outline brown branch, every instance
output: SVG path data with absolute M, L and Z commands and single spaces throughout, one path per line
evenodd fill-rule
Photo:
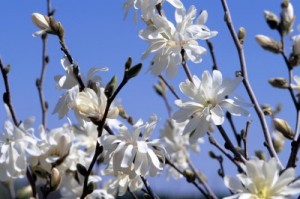
M 182 61 L 182 65 L 186 74 L 187 78 L 191 81 L 190 82 L 194 83 L 193 80 L 191 73 L 185 59 L 185 51 L 182 47 L 181 51 Z
M 243 79 L 243 83 L 246 90 L 251 100 L 251 101 L 254 105 L 255 110 L 259 118 L 262 128 L 264 136 L 265 139 L 269 150 L 272 157 L 275 157 L 281 168 L 283 168 L 282 164 L 276 152 L 272 142 L 271 135 L 269 131 L 265 116 L 258 102 L 250 84 L 249 81 L 246 64 L 244 52 L 243 47 L 239 41 L 239 40 L 236 34 L 232 21 L 229 9 L 226 0 L 221 0 L 224 12 L 225 12 L 225 21 L 233 40 L 237 50 L 240 62 L 242 76 L 244 77 Z

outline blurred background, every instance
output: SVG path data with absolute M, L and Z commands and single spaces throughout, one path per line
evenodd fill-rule
M 84 75 L 92 67 L 109 67 L 109 71 L 99 74 L 106 83 L 115 74 L 122 80 L 124 62 L 129 56 L 133 58 L 133 63 L 143 62 L 143 69 L 139 76 L 135 78 L 123 89 L 118 97 L 129 115 L 133 117 L 134 121 L 140 118 L 146 120 L 154 113 L 161 119 L 152 138 L 159 138 L 159 132 L 168 116 L 164 102 L 154 91 L 153 86 L 159 79 L 147 72 L 152 56 L 145 60 L 141 60 L 141 55 L 149 45 L 138 37 L 138 32 L 145 28 L 145 24 L 139 18 L 138 23 L 134 23 L 133 8 L 125 20 L 122 7 L 123 1 L 97 0 L 81 1 L 66 0 L 62 1 L 52 0 L 52 6 L 56 11 L 54 17 L 63 24 L 65 31 L 66 43 L 72 55 Z M 12 0 L 2 0 L 0 4 L 0 56 L 4 64 L 11 64 L 11 69 L 9 77 L 12 94 L 12 99 L 18 119 L 23 120 L 30 116 L 36 116 L 36 128 L 41 124 L 41 111 L 35 81 L 40 75 L 42 60 L 42 39 L 32 37 L 32 33 L 38 30 L 31 21 L 31 14 L 35 11 L 46 15 L 46 1 L 28 0 L 24 1 Z M 279 16 L 281 0 L 265 1 L 256 0 L 248 1 L 241 1 L 227 0 L 236 30 L 240 27 L 244 27 L 247 33 L 244 45 L 246 59 L 250 82 L 260 104 L 268 104 L 273 107 L 282 104 L 282 110 L 278 116 L 288 121 L 294 130 L 296 114 L 293 103 L 287 90 L 281 90 L 271 87 L 267 80 L 276 77 L 288 77 L 287 68 L 282 57 L 263 50 L 255 41 L 255 35 L 262 34 L 269 36 L 278 41 L 280 40 L 279 34 L 269 28 L 264 19 L 264 10 L 270 10 Z M 207 25 L 210 29 L 218 31 L 218 35 L 211 40 L 214 47 L 218 65 L 224 78 L 233 78 L 240 67 L 235 47 L 225 23 L 221 1 L 182 0 L 187 10 L 190 5 L 195 5 L 198 11 L 207 10 L 209 14 Z M 57 38 L 51 35 L 48 38 L 47 54 L 51 57 L 45 76 L 44 89 L 45 97 L 49 104 L 48 119 L 48 128 L 57 128 L 68 121 L 65 119 L 59 120 L 57 115 L 53 115 L 52 112 L 58 99 L 62 92 L 55 88 L 54 75 L 65 74 L 59 60 L 63 57 Z M 224 186 L 222 180 L 217 173 L 219 166 L 217 161 L 211 159 L 207 152 L 212 150 L 217 154 L 221 153 L 205 139 L 205 143 L 200 145 L 201 150 L 199 154 L 191 153 L 194 165 L 206 176 L 208 183 L 216 193 L 228 195 L 229 191 Z M 199 198 L 199 193 L 197 189 L 182 179 L 176 181 L 171 178 L 166 181 L 166 176 L 163 172 L 160 177 L 148 178 L 153 189 L 158 195 L 167 195 L 180 198 Z M 252 108 L 251 116 L 247 118 L 233 118 L 238 131 L 244 129 L 247 121 L 251 121 L 249 133 L 249 155 L 254 157 L 254 150 L 267 151 L 263 145 L 264 139 L 258 118 Z M 203 62 L 199 64 L 188 63 L 193 74 L 200 76 L 204 70 L 212 70 L 212 57 L 207 53 L 203 58 Z M 300 1 L 291 1 L 295 10 L 296 19 L 294 25 L 294 31 L 286 37 L 286 53 L 290 54 L 292 45 L 291 36 L 299 34 L 297 27 L 299 21 L 297 16 L 300 15 Z M 168 80 L 179 94 L 178 84 L 186 79 L 183 69 L 181 67 L 175 79 Z M 225 158 L 224 162 L 226 175 L 236 176 L 236 167 Z M 290 149 L 290 141 L 286 141 L 285 148 L 279 155 L 284 165 L 287 161 Z M 163 7 L 170 21 L 174 21 L 174 9 L 166 2 Z M 235 92 L 246 100 L 250 102 L 242 84 Z M 0 104 L 0 126 L 6 118 L 4 107 Z M 233 139 L 231 128 L 225 122 L 224 127 Z M 172 105 L 175 98 L 168 91 L 168 98 Z M 294 75 L 300 75 L 299 68 L 294 68 Z M 5 91 L 1 78 L 0 92 Z M 204 41 L 199 41 L 201 45 L 208 49 Z M 223 144 L 216 130 L 215 136 Z M 298 166 L 297 170 L 298 176 L 300 170 Z

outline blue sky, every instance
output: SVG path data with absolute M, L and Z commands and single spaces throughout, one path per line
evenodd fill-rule
M 146 121 L 151 114 L 157 114 L 162 121 L 157 129 L 160 129 L 167 114 L 163 101 L 153 92 L 152 85 L 157 82 L 157 78 L 146 72 L 151 59 L 141 60 L 141 55 L 147 48 L 147 44 L 138 37 L 138 31 L 145 27 L 140 19 L 138 24 L 134 24 L 132 11 L 124 21 L 122 6 L 123 1 L 113 1 L 106 0 L 74 1 L 68 0 L 62 1 L 52 0 L 52 6 L 56 9 L 55 18 L 62 22 L 65 29 L 66 41 L 70 51 L 85 75 L 90 67 L 109 67 L 109 72 L 100 74 L 106 83 L 115 74 L 122 80 L 123 66 L 127 57 L 131 56 L 134 63 L 142 62 L 144 66 L 139 76 L 131 81 L 120 94 L 121 102 L 129 113 L 135 119 L 142 118 Z M 36 116 L 36 126 L 41 122 L 41 113 L 35 81 L 40 74 L 41 66 L 41 38 L 32 38 L 32 33 L 37 30 L 31 21 L 31 13 L 36 12 L 46 14 L 46 1 L 28 0 L 24 1 L 10 0 L 2 0 L 0 4 L 0 56 L 5 64 L 11 64 L 12 68 L 9 75 L 12 93 L 12 99 L 19 119 L 23 120 L 32 115 Z M 289 121 L 293 129 L 295 122 L 295 112 L 288 91 L 275 89 L 270 87 L 267 80 L 274 77 L 287 77 L 287 69 L 281 56 L 272 54 L 261 49 L 254 40 L 256 34 L 265 34 L 279 41 L 278 33 L 269 29 L 264 19 L 263 10 L 269 10 L 279 15 L 281 0 L 265 1 L 256 0 L 248 1 L 237 1 L 229 0 L 228 2 L 236 30 L 242 26 L 246 28 L 247 33 L 244 47 L 250 81 L 260 103 L 267 103 L 275 106 L 278 102 L 283 102 L 283 110 L 279 116 Z M 220 1 L 188 0 L 183 2 L 187 8 L 193 3 L 199 11 L 206 9 L 209 14 L 207 25 L 211 29 L 219 32 L 217 36 L 211 40 L 214 45 L 219 67 L 224 77 L 234 77 L 234 72 L 239 69 L 239 61 L 237 57 L 237 53 L 223 19 L 224 15 Z M 53 128 L 63 124 L 66 120 L 58 120 L 57 115 L 51 115 L 58 98 L 62 92 L 55 89 L 54 76 L 64 72 L 60 64 L 63 54 L 60 50 L 58 40 L 53 36 L 49 36 L 47 52 L 50 57 L 44 86 L 46 98 L 50 105 L 48 115 L 49 115 L 48 126 Z M 192 160 L 207 176 L 211 185 L 222 181 L 216 174 L 218 167 L 217 162 L 208 159 L 207 150 L 215 150 L 207 141 L 201 148 L 201 153 Z M 249 134 L 250 138 L 250 154 L 253 155 L 253 150 L 258 148 L 262 149 L 263 138 L 258 119 L 252 110 L 250 118 L 234 118 L 239 128 L 244 128 L 246 120 L 252 120 Z M 159 182 L 151 179 L 151 184 L 155 190 L 166 192 L 167 187 L 177 188 L 174 192 L 198 194 L 195 188 L 181 180 L 178 182 L 164 183 L 164 179 L 160 177 Z M 200 76 L 203 70 L 210 70 L 212 65 L 210 54 L 203 56 L 203 62 L 197 65 L 189 63 L 192 73 Z M 291 45 L 290 36 L 298 34 L 297 26 L 300 20 L 296 17 L 294 32 L 286 37 L 286 50 L 289 55 Z M 178 83 L 187 79 L 181 69 L 178 76 L 170 82 L 179 93 Z M 173 21 L 174 9 L 166 3 L 166 13 Z M 295 15 L 300 14 L 300 1 L 291 1 L 295 9 Z M 249 101 L 242 84 L 236 92 Z M 5 116 L 4 107 L 0 105 L 0 121 L 2 125 Z M 229 169 L 232 165 L 228 162 L 226 171 L 232 175 L 236 174 L 233 169 Z M 287 151 L 280 155 L 285 165 L 287 158 Z M 0 92 L 3 92 L 3 84 L 0 82 Z M 299 69 L 295 68 L 294 74 L 299 74 Z M 173 96 L 169 95 L 170 103 L 174 100 Z M 213 186 L 213 189 L 217 190 L 222 188 Z M 288 141 L 285 149 L 289 150 Z M 206 48 L 205 41 L 201 43 Z M 182 184 L 186 186 L 178 186 Z

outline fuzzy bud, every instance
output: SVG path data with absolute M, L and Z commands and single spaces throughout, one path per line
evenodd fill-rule
M 30 185 L 26 186 L 18 190 L 16 195 L 18 199 L 22 199 L 29 198 L 32 196 L 32 189 Z
M 272 141 L 274 148 L 277 154 L 278 153 L 279 153 L 283 150 L 284 146 L 284 141 L 283 139 L 285 138 L 273 138 Z
M 238 33 L 238 37 L 240 44 L 242 44 L 243 46 L 245 38 L 246 34 L 246 29 L 244 27 L 240 27 Z
M 58 169 L 54 168 L 51 170 L 51 174 L 50 183 L 51 191 L 53 191 L 57 190 L 58 186 L 59 187 L 61 180 L 61 176 Z
M 288 82 L 285 78 L 279 77 L 278 78 L 274 78 L 267 81 L 271 84 L 269 85 L 271 85 L 276 88 L 278 88 L 285 89 L 289 87 L 289 83 Z
M 262 112 L 263 110 L 264 115 L 268 116 L 273 114 L 273 110 L 272 107 L 267 104 L 265 104 L 261 106 Z
M 292 28 L 295 18 L 293 6 L 289 1 L 290 0 L 284 0 L 281 5 L 282 9 L 281 16 L 280 31 L 282 35 L 285 35 L 293 31 Z
M 284 120 L 279 118 L 276 118 L 273 120 L 275 129 L 281 133 L 282 133 L 282 135 L 288 139 L 291 139 L 292 140 L 294 136 L 294 133 L 287 121 Z
M 183 171 L 183 175 L 187 178 L 185 179 L 189 182 L 194 182 L 196 177 L 195 178 L 195 174 L 192 170 L 188 169 L 186 169 Z
M 264 35 L 256 35 L 256 37 L 255 38 L 258 43 L 262 48 L 266 50 L 274 53 L 277 54 L 281 52 L 281 47 L 280 43 L 277 42 L 271 38 Z
M 266 156 L 263 151 L 258 150 L 256 151 L 255 152 L 255 156 L 261 160 L 266 160 Z
M 56 34 L 61 40 L 64 36 L 64 29 L 61 23 L 57 21 L 52 17 L 49 17 L 50 23 L 49 22 L 52 32 L 53 30 L 53 34 Z
M 264 15 L 267 23 L 271 29 L 277 29 L 279 25 L 280 21 L 276 14 L 275 14 L 272 12 L 266 10 L 265 12 L 264 10 Z

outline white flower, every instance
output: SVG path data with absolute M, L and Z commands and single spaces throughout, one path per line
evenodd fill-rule
M 165 153 L 165 149 L 159 144 L 159 140 L 157 139 L 150 141 L 149 138 L 152 132 L 156 125 L 157 121 L 157 117 L 155 116 L 150 119 L 150 121 L 144 124 L 140 119 L 133 127 L 133 133 L 131 134 L 129 130 L 124 126 L 119 129 L 119 135 L 105 135 L 100 138 L 100 142 L 103 146 L 104 150 L 107 151 L 106 159 L 108 159 L 112 161 L 113 170 L 116 172 L 121 171 L 132 166 L 132 162 L 134 165 L 134 169 L 137 175 L 141 175 L 146 176 L 148 173 L 152 176 L 156 175 L 158 171 L 162 171 L 162 162 L 164 162 Z M 144 132 L 141 131 L 144 127 Z
M 300 53 L 300 35 L 297 35 L 292 37 L 293 43 L 293 55 L 297 56 L 298 55 L 299 57 Z M 298 26 L 298 30 L 300 30 L 300 26 Z
M 144 21 L 149 21 L 155 13 L 156 7 L 154 7 L 160 3 L 164 3 L 162 2 L 166 1 L 168 2 L 176 8 L 182 8 L 183 6 L 182 2 L 179 0 L 127 0 L 123 5 L 123 6 L 125 10 L 125 17 L 127 16 L 130 9 L 132 6 L 135 10 L 135 12 L 134 17 L 136 22 L 137 20 L 137 10 L 140 9 L 142 13 L 142 16 L 141 16 Z
M 225 185 L 232 191 L 234 192 L 234 196 L 224 197 L 227 199 L 239 198 L 264 199 L 279 199 L 290 198 L 291 195 L 300 194 L 300 181 L 298 180 L 294 182 L 296 173 L 294 168 L 289 168 L 281 173 L 279 166 L 274 157 L 267 162 L 261 160 L 255 159 L 247 161 L 245 166 L 245 174 L 238 174 L 239 181 L 234 178 L 229 177 L 225 175 L 224 181 Z
M 106 108 L 107 102 L 107 98 L 104 92 L 104 88 L 100 87 L 99 86 L 97 91 L 96 93 L 93 89 L 87 88 L 85 88 L 81 93 L 80 91 L 74 101 L 74 104 L 73 109 L 79 113 L 79 115 L 80 115 L 86 118 L 95 119 L 96 121 L 101 120 L 104 114 Z M 111 106 L 107 116 L 107 118 L 116 118 L 118 115 L 118 108 L 114 106 Z
M 62 195 L 62 199 L 79 199 L 82 193 L 83 188 L 83 184 L 84 178 L 79 173 L 77 177 L 76 177 L 71 173 L 67 173 L 69 174 L 65 175 L 61 185 L 60 194 Z M 86 199 L 95 199 L 100 198 L 109 199 L 113 199 L 113 196 L 107 193 L 106 190 L 102 189 L 95 189 L 92 193 L 87 196 L 86 195 Z M 101 177 L 94 175 L 90 175 L 89 178 L 89 182 L 98 183 L 101 181 Z M 103 197 L 98 197 L 101 196 Z
M 103 170 L 102 174 L 108 176 L 115 176 L 115 178 L 107 182 L 104 186 L 107 189 L 108 193 L 115 195 L 118 193 L 118 196 L 122 196 L 126 193 L 128 189 L 133 192 L 141 189 L 143 185 L 143 183 L 140 176 L 135 173 L 134 169 L 134 165 L 135 164 L 131 163 L 131 166 L 126 168 L 122 168 L 122 170 L 117 171 L 113 170 L 112 163 L 111 161 L 107 169 Z
M 61 169 L 63 167 L 71 170 L 71 165 L 65 166 L 62 165 L 66 163 L 65 159 L 69 156 L 73 138 L 71 127 L 67 126 L 64 126 L 59 128 L 53 129 L 47 133 L 42 128 L 40 133 L 41 135 L 41 143 L 39 146 L 43 152 L 40 156 L 34 157 L 30 157 L 30 165 L 35 169 L 41 169 L 50 173 L 52 168 L 52 167 L 56 167 L 61 171 L 66 169 Z M 73 166 L 72 170 L 76 170 L 76 166 Z M 78 158 L 75 159 L 78 160 Z
M 175 17 L 177 25 L 175 26 L 163 16 L 156 14 L 152 17 L 153 24 L 146 29 L 140 31 L 139 36 L 143 39 L 149 42 L 149 47 L 142 57 L 143 59 L 147 57 L 152 53 L 156 53 L 151 65 L 150 70 L 154 75 L 159 75 L 165 68 L 169 78 L 175 77 L 178 67 L 182 62 L 181 52 L 183 48 L 185 51 L 185 60 L 190 60 L 195 63 L 198 63 L 202 61 L 201 57 L 206 51 L 206 49 L 199 45 L 197 41 L 198 39 L 205 40 L 214 37 L 217 33 L 217 32 L 209 30 L 204 24 L 207 20 L 208 15 L 206 11 L 203 11 L 196 20 L 195 24 L 192 23 L 196 16 L 196 10 L 194 6 L 191 6 L 187 13 L 184 8 L 178 9 L 176 10 Z
M 75 76 L 74 75 L 73 69 L 73 65 L 71 64 L 66 56 L 64 56 L 61 60 L 61 64 L 66 74 L 64 75 L 59 75 L 55 76 L 55 80 L 57 83 L 57 88 L 60 89 L 70 89 L 79 84 Z M 105 72 L 103 71 L 108 71 L 108 68 L 106 67 L 102 68 L 92 67 L 93 68 L 89 69 L 87 77 L 81 75 L 81 77 L 84 83 L 87 85 L 91 82 L 89 81 L 96 82 L 97 82 L 101 81 L 101 77 L 95 75 L 95 73 L 100 71 Z
M 77 96 L 79 92 L 79 86 L 77 85 L 68 90 L 62 95 L 60 97 L 54 109 L 53 114 L 56 113 L 58 113 L 59 119 L 63 118 L 68 112 L 72 107 L 73 103 L 73 102 Z
M 293 77 L 293 78 L 296 84 L 291 84 L 291 87 L 299 92 L 300 92 L 300 77 L 296 75 Z
M 195 143 L 199 137 L 203 137 L 208 131 L 209 125 L 212 123 L 216 125 L 221 125 L 224 121 L 224 114 L 223 109 L 227 109 L 231 114 L 239 116 L 243 115 L 248 116 L 249 115 L 248 111 L 241 106 L 246 104 L 239 101 L 236 97 L 232 99 L 228 98 L 224 98 L 227 96 L 239 85 L 242 80 L 242 77 L 238 77 L 232 80 L 230 79 L 222 80 L 222 75 L 220 71 L 214 70 L 212 77 L 208 71 L 204 71 L 202 75 L 202 82 L 197 76 L 193 76 L 193 83 L 188 80 L 184 82 L 180 83 L 180 89 L 182 93 L 189 97 L 193 101 L 188 101 L 176 100 L 175 103 L 180 109 L 174 114 L 173 118 L 178 122 L 182 122 L 189 120 L 184 130 L 184 134 L 190 133 L 190 142 Z
M 196 153 L 200 151 L 199 144 L 204 142 L 203 138 L 199 138 L 198 141 L 193 144 L 189 144 L 189 135 L 187 134 L 183 135 L 183 131 L 186 124 L 186 122 L 182 123 L 177 123 L 173 120 L 168 120 L 165 124 L 164 128 L 160 131 L 163 143 L 169 156 L 170 161 L 178 168 L 182 170 L 186 169 L 189 165 L 188 166 L 187 158 L 189 158 L 189 148 L 193 149 Z M 167 175 L 171 174 L 175 179 L 182 177 L 182 175 L 176 171 L 173 167 L 169 166 L 168 165 L 167 171 Z
M 51 31 L 51 28 L 49 22 L 50 24 L 49 17 L 38 13 L 33 13 L 32 16 L 32 20 L 35 25 L 39 28 L 41 29 L 33 34 L 34 37 L 39 36 L 43 34 Z
M 33 118 L 29 118 L 19 125 L 19 127 L 15 126 L 11 121 L 7 120 L 5 122 L 3 131 L 0 135 L 0 181 L 6 181 L 11 178 L 21 178 L 25 176 L 27 165 L 27 154 L 34 156 L 38 156 L 41 152 L 37 146 L 37 139 L 33 135 L 33 130 L 31 126 L 34 120 Z

